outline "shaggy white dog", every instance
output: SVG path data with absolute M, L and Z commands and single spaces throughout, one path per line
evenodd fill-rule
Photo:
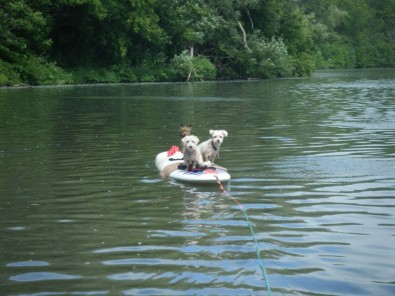
M 220 158 L 219 157 L 219 153 L 220 147 L 222 145 L 224 138 L 228 136 L 228 132 L 225 130 L 210 130 L 209 132 L 212 138 L 201 143 L 198 147 L 204 161 L 210 161 L 212 165 L 213 164 L 216 157 Z
M 188 168 L 188 170 L 190 170 L 197 167 L 198 165 L 203 164 L 203 159 L 199 149 L 198 148 L 199 138 L 193 135 L 189 135 L 184 137 L 181 141 L 182 141 L 183 151 L 184 161 Z

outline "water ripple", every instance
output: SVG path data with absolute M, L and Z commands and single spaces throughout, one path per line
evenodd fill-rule
M 31 273 L 19 274 L 21 275 L 12 276 L 11 275 L 10 280 L 20 282 L 32 282 L 39 281 L 58 280 L 73 280 L 82 278 L 82 276 L 76 275 L 71 275 L 58 273 L 50 272 L 29 272 Z

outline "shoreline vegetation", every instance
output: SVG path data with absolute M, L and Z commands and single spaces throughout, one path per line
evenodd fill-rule
M 268 79 L 302 79 L 306 77 L 314 77 L 314 75 L 320 75 L 320 73 L 328 73 L 328 71 L 334 71 L 338 70 L 347 71 L 359 71 L 363 70 L 370 71 L 379 71 L 386 74 L 388 70 L 389 71 L 395 70 L 395 68 L 384 67 L 382 68 L 356 68 L 348 69 L 350 68 L 338 69 L 316 69 L 308 76 L 289 77 L 263 78 L 228 79 L 203 80 L 179 81 L 144 81 L 122 82 L 115 82 L 81 83 L 71 83 L 63 84 L 65 83 L 45 84 L 26 84 L 4 85 L 0 85 L 0 89 L 14 89 L 37 88 L 53 88 L 60 87 L 58 88 L 77 87 L 84 87 L 95 86 L 99 87 L 123 85 L 147 85 L 170 84 L 201 83 L 220 83 L 243 82 L 253 82 L 262 81 Z
M 161 82 L 260 79 L 309 76 L 317 69 L 395 68 L 395 0 L 357 0 L 357 6 L 354 0 L 291 1 L 281 0 L 136 0 L 132 1 L 100 0 L 10 0 L 0 8 L 0 86 L 68 85 Z

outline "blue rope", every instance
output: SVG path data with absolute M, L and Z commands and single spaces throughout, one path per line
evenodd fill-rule
M 258 241 L 255 232 L 247 214 L 246 210 L 243 208 L 242 204 L 227 191 L 225 190 L 218 177 L 216 175 L 217 183 L 222 191 L 226 194 L 238 205 L 240 210 L 243 214 L 247 222 L 251 232 L 251 234 L 254 240 L 256 249 L 256 255 L 258 260 L 258 264 L 261 270 L 262 274 L 268 294 L 270 296 L 272 295 L 271 290 L 266 271 L 263 261 L 260 255 L 260 250 Z

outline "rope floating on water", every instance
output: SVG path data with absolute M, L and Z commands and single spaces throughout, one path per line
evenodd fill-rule
M 240 210 L 243 214 L 247 222 L 251 232 L 251 234 L 254 240 L 256 249 L 256 255 L 258 260 L 258 264 L 261 270 L 262 275 L 265 283 L 265 286 L 267 290 L 269 296 L 271 296 L 271 290 L 266 271 L 263 261 L 260 255 L 260 251 L 258 241 L 254 230 L 246 211 L 240 202 L 235 198 L 226 190 L 225 189 L 219 179 L 216 175 L 217 183 L 222 192 L 224 193 L 237 204 Z

